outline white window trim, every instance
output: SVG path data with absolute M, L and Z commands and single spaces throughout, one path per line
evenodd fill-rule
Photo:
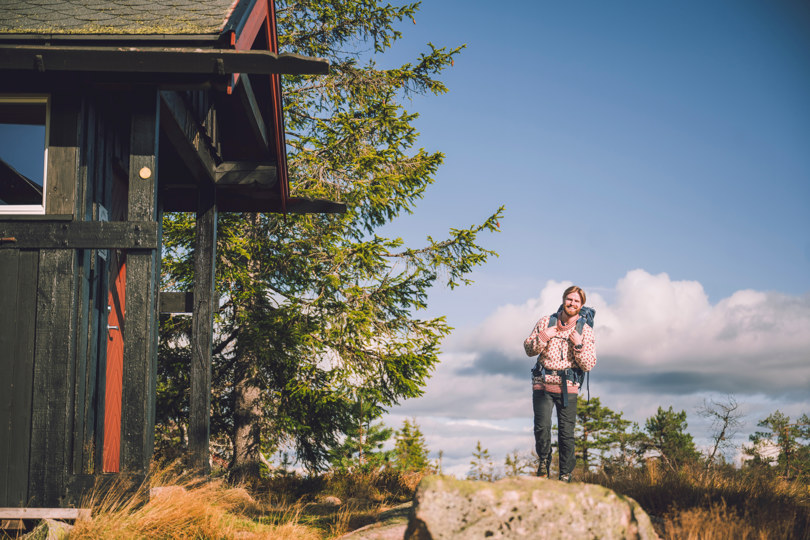
M 0 205 L 0 215 L 44 215 L 46 212 L 47 182 L 48 166 L 48 150 L 50 115 L 50 100 L 49 95 L 45 94 L 5 95 L 0 94 L 0 102 L 7 103 L 44 103 L 46 108 L 45 121 L 45 134 L 43 160 L 42 204 L 38 205 Z

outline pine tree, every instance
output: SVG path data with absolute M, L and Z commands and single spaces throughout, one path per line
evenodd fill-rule
M 763 463 L 776 465 L 778 473 L 787 478 L 810 473 L 810 428 L 810 418 L 807 414 L 803 414 L 796 423 L 792 423 L 790 417 L 777 410 L 766 418 L 758 423 L 758 427 L 766 429 L 754 433 L 749 436 L 750 441 L 754 443 L 752 447 L 744 448 L 744 452 L 754 458 L 754 464 Z M 770 446 L 778 449 L 775 459 L 762 454 L 762 446 Z
M 606 407 L 602 406 L 598 396 L 577 404 L 577 423 L 575 427 L 576 439 L 576 450 L 580 457 L 585 471 L 589 471 L 591 463 L 591 451 L 598 451 L 601 458 L 621 441 L 621 436 L 632 422 L 622 418 L 622 412 L 617 413 Z
M 641 445 L 641 450 L 645 452 L 651 450 L 657 453 L 662 462 L 673 470 L 686 463 L 696 461 L 699 455 L 691 435 L 686 432 L 687 424 L 685 411 L 674 412 L 671 405 L 666 411 L 659 406 L 656 415 L 647 419 L 645 426 L 646 436 Z
M 515 477 L 528 474 L 532 474 L 537 470 L 538 457 L 534 451 L 528 452 L 519 452 L 516 448 L 512 454 L 507 453 L 505 457 L 504 470 L 505 477 Z
M 406 418 L 403 422 L 402 426 L 395 436 L 396 440 L 395 446 L 393 452 L 393 462 L 396 469 L 406 472 L 426 472 L 432 470 L 432 465 L 428 457 L 429 453 L 425 439 L 415 419 L 411 422 Z
M 348 209 L 343 215 L 219 214 L 216 288 L 223 300 L 217 317 L 213 381 L 217 402 L 213 404 L 212 436 L 227 434 L 233 442 L 233 469 L 247 476 L 257 474 L 262 453 L 273 453 L 283 444 L 292 444 L 299 460 L 314 471 L 328 462 L 329 453 L 357 423 L 357 403 L 363 402 L 382 411 L 406 398 L 418 396 L 437 362 L 440 342 L 451 331 L 443 317 L 422 320 L 416 314 L 426 306 L 428 289 L 443 280 L 450 288 L 469 283 L 469 273 L 494 253 L 477 244 L 480 232 L 496 232 L 502 208 L 476 226 L 450 230 L 445 239 L 426 238 L 424 245 L 405 246 L 401 239 L 379 236 L 378 228 L 411 211 L 435 176 L 444 156 L 438 152 L 414 148 L 418 134 L 411 124 L 417 116 L 401 106 L 406 93 L 444 93 L 447 89 L 438 77 L 462 48 L 437 48 L 431 44 L 414 62 L 388 69 L 379 68 L 376 60 L 401 35 L 396 25 L 415 16 L 418 4 L 395 6 L 371 0 L 290 0 L 277 2 L 280 50 L 328 58 L 332 66 L 328 76 L 285 76 L 283 84 L 289 167 L 293 196 L 342 200 Z M 176 290 L 190 289 L 193 219 L 185 214 L 171 214 L 164 217 L 165 283 Z M 176 393 L 184 390 L 181 376 L 176 372 L 163 374 L 165 386 Z
M 497 479 L 494 463 L 488 449 L 482 448 L 480 441 L 477 441 L 476 448 L 473 454 L 473 459 L 470 463 L 471 468 L 467 475 L 468 479 L 483 481 L 493 481 Z
M 354 415 L 356 424 L 347 429 L 345 438 L 341 444 L 330 451 L 329 459 L 333 469 L 342 472 L 367 472 L 378 471 L 390 465 L 394 457 L 394 452 L 383 450 L 384 445 L 391 437 L 394 431 L 379 420 L 378 412 L 372 407 L 361 403 L 357 403 Z

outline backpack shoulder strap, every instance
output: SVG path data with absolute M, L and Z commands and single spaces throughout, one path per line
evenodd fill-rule
M 556 326 L 557 322 L 557 313 L 553 314 L 549 317 L 549 322 L 547 327 L 550 328 Z

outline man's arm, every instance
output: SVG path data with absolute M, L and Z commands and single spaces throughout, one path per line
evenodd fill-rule
M 543 316 L 538 322 L 533 329 L 529 337 L 524 342 L 524 348 L 527 356 L 535 356 L 540 354 L 546 347 L 550 339 L 556 335 L 557 331 L 556 327 L 552 328 L 547 328 L 550 316 Z

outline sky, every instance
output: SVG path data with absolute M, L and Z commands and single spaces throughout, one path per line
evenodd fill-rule
M 405 108 L 418 114 L 419 146 L 445 153 L 445 162 L 413 214 L 398 219 L 383 232 L 417 245 L 428 235 L 438 238 L 448 230 L 482 222 L 502 204 L 507 208 L 498 233 L 480 238 L 483 246 L 500 254 L 473 273 L 474 285 L 460 289 L 434 288 L 425 317 L 445 315 L 455 330 L 443 344 L 441 360 L 423 395 L 391 409 L 383 421 L 397 428 L 405 418 L 415 418 L 435 459 L 441 449 L 443 472 L 464 476 L 478 440 L 501 465 L 506 453 L 532 451 L 530 369 L 534 362 L 521 347 L 536 321 L 557 308 L 563 289 L 572 283 L 583 287 L 596 313 L 597 365 L 590 377 L 590 395 L 641 426 L 660 407 L 687 411 L 688 430 L 701 448 L 708 444 L 712 426 L 696 412 L 705 401 L 735 397 L 745 415 L 734 445 L 745 444 L 759 421 L 778 409 L 794 419 L 810 411 L 810 3 L 795 1 L 722 0 L 665 2 L 597 2 L 425 0 L 415 20 L 402 23 L 403 38 L 379 62 L 388 67 L 411 60 L 431 42 L 438 47 L 467 46 L 442 78 L 450 90 L 445 96 L 414 96 Z

